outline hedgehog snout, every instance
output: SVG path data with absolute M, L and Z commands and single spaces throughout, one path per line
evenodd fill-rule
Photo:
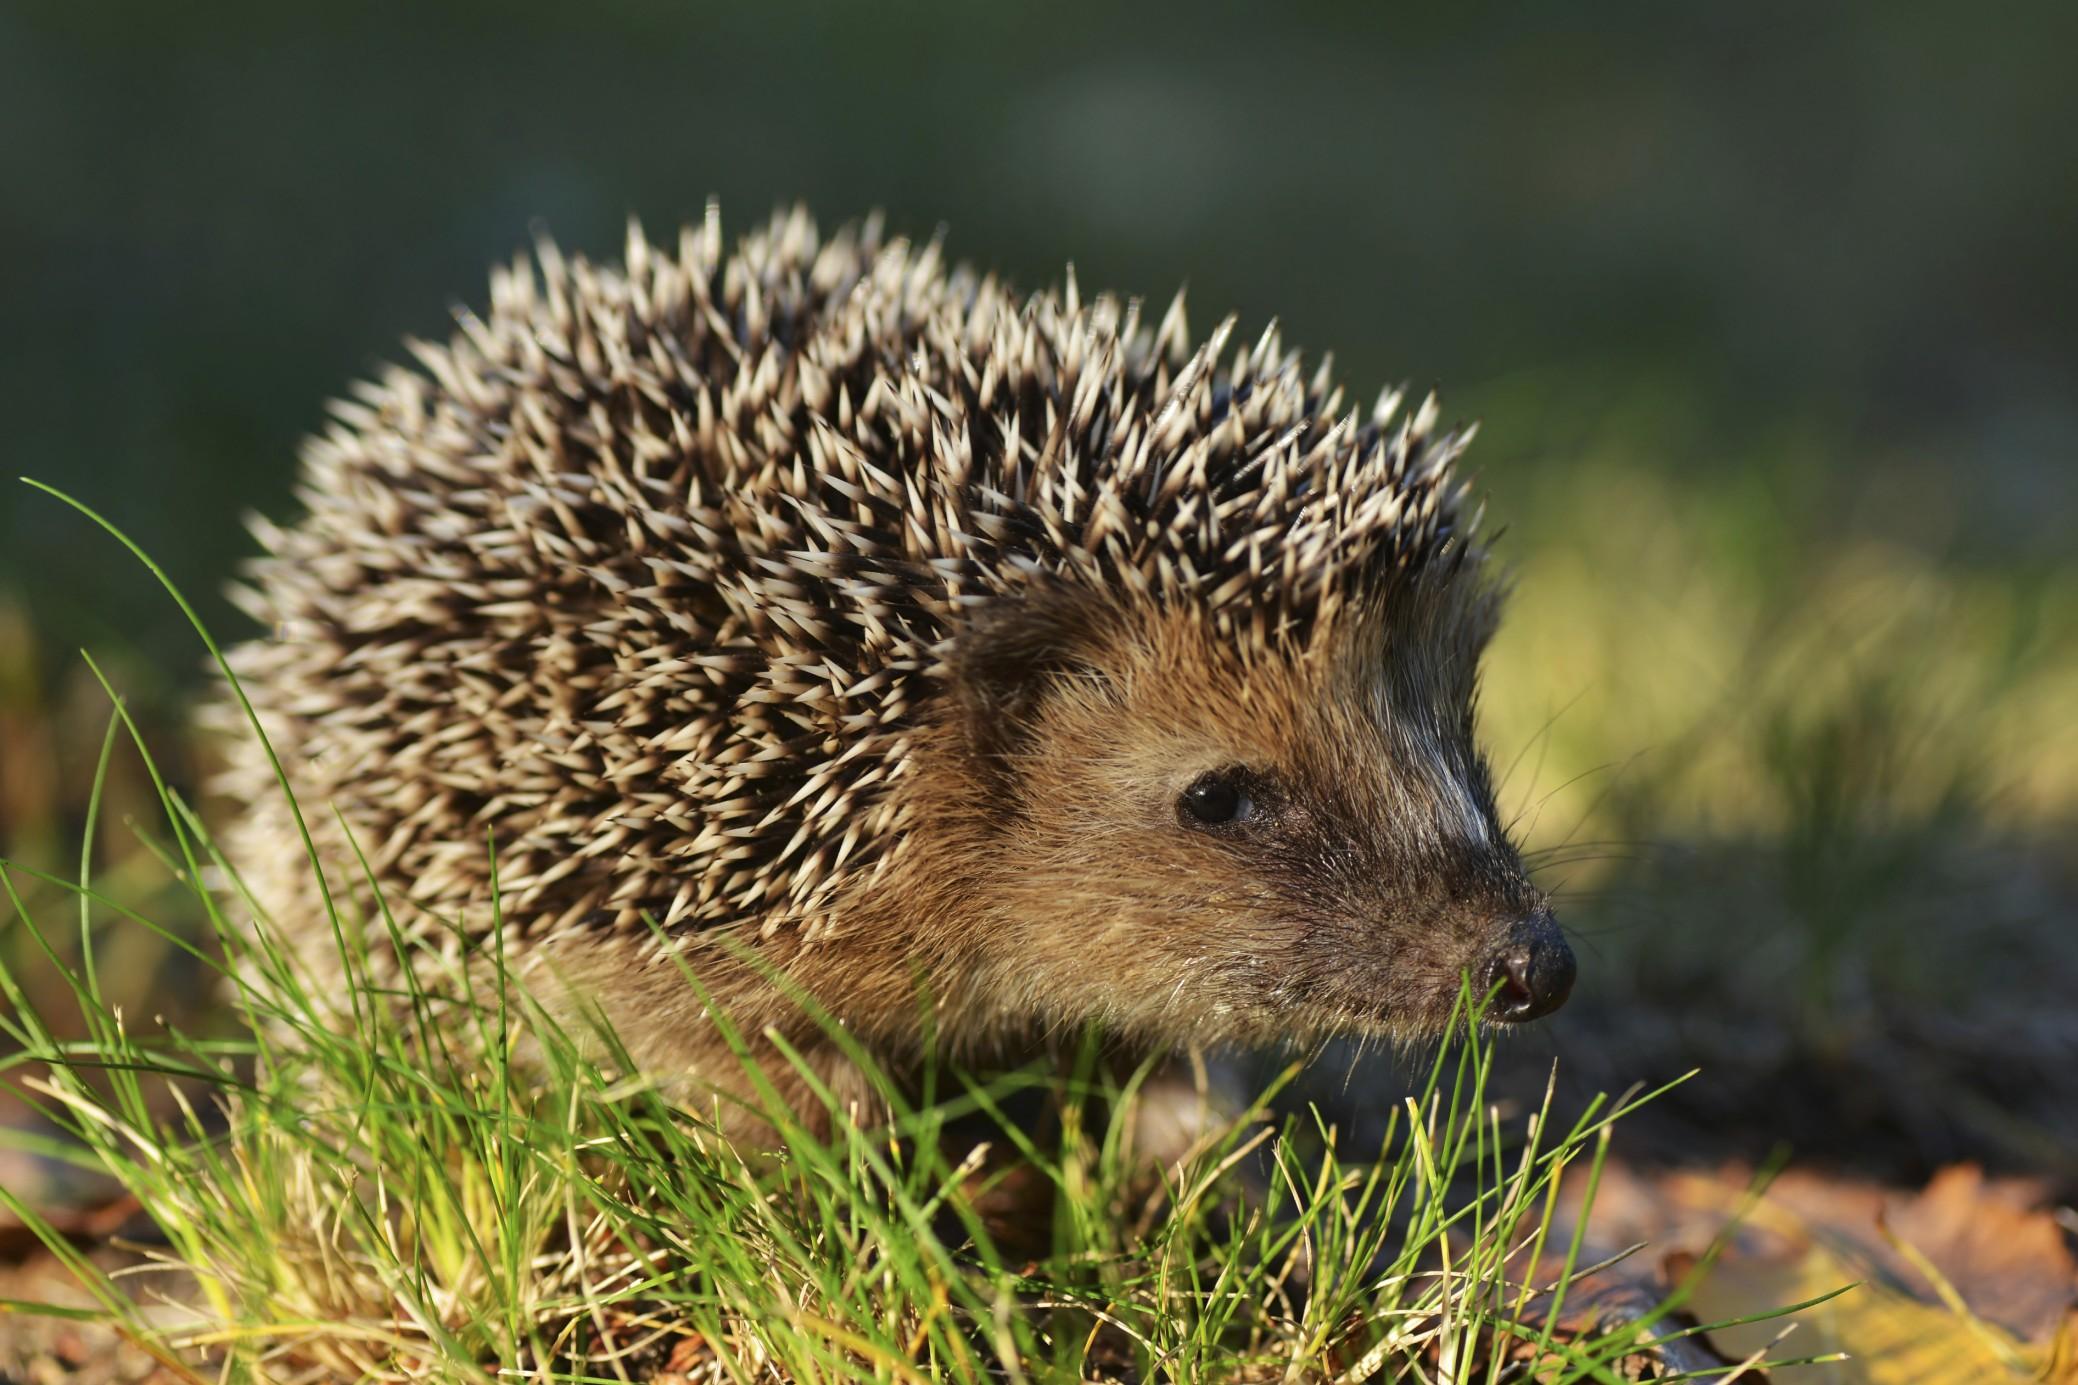
M 1520 1023 L 1540 1018 L 1558 1009 L 1568 998 L 1576 977 L 1576 959 L 1549 911 L 1542 908 L 1515 925 L 1486 959 L 1476 978 L 1482 994 L 1493 997 L 1485 1014 L 1489 1022 Z

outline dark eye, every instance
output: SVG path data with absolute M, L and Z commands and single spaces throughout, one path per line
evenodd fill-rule
M 1179 800 L 1179 814 L 1186 823 L 1216 826 L 1245 820 L 1253 811 L 1254 803 L 1233 772 L 1220 771 L 1202 774 L 1185 789 Z

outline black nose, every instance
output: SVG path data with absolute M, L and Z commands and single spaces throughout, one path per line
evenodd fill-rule
M 1483 993 L 1491 998 L 1485 1017 L 1491 1022 L 1516 1023 L 1537 1019 L 1558 1009 L 1569 996 L 1577 974 L 1574 956 L 1549 913 L 1541 912 L 1515 925 L 1505 940 L 1489 957 L 1480 976 Z

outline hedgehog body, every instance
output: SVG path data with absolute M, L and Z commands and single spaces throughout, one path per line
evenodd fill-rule
M 349 917 L 373 918 L 370 878 L 406 931 L 470 938 L 501 929 L 508 950 L 597 1002 L 648 1065 L 712 1074 L 717 1041 L 681 963 L 750 1031 L 800 1028 L 776 972 L 890 1054 L 914 1052 L 928 1028 L 962 1049 L 1005 1048 L 1088 1019 L 1160 1043 L 1434 1031 L 1468 969 L 1500 987 L 1504 1014 L 1537 1014 L 1563 998 L 1573 964 L 1502 830 L 1471 726 L 1477 665 L 1497 604 L 1454 459 L 1465 439 L 1390 392 L 1365 414 L 1345 409 L 1326 363 L 1309 373 L 1271 331 L 1230 351 L 1231 321 L 1194 346 L 1179 298 L 1160 319 L 1074 284 L 1030 297 L 864 224 L 823 239 L 804 212 L 783 214 L 730 250 L 713 211 L 666 253 L 632 230 L 621 267 L 540 252 L 494 276 L 489 312 L 355 393 L 305 451 L 299 522 L 259 528 L 264 549 L 240 600 L 274 632 L 233 654 Z M 277 923 L 330 949 L 325 910 L 264 752 L 247 736 L 231 751 L 232 855 Z

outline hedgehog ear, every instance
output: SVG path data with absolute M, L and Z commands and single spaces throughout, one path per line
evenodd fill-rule
M 1047 693 L 1063 678 L 1097 673 L 1096 654 L 1101 642 L 1096 614 L 1087 599 L 1066 591 L 1034 591 L 1001 603 L 972 619 L 957 637 L 952 665 L 955 696 L 972 750 L 987 760 L 1016 750 L 1027 739 Z

